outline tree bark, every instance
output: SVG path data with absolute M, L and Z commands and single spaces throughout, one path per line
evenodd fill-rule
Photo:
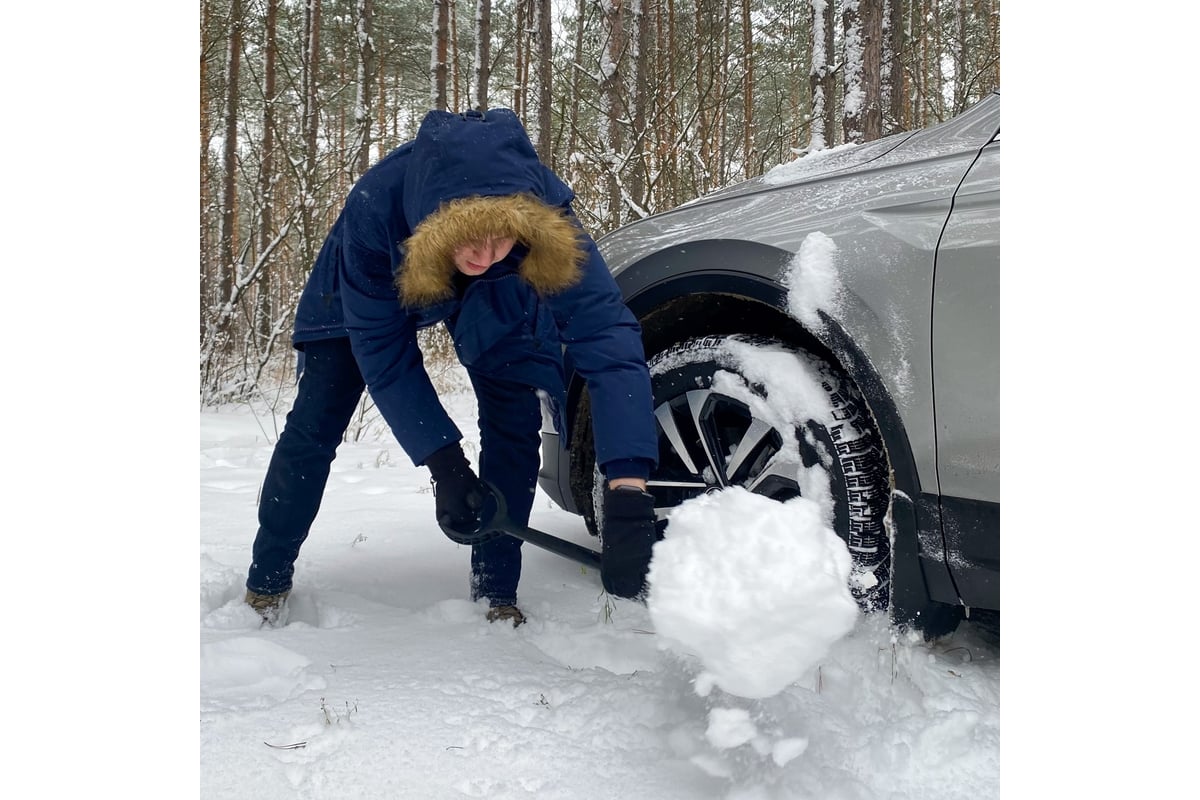
M 668 177 L 663 186 L 668 193 L 663 199 L 665 206 L 670 207 L 677 205 L 681 198 L 679 148 L 677 144 L 680 134 L 680 127 L 677 76 L 677 67 L 675 59 L 677 22 L 675 7 L 675 0 L 667 0 L 667 15 L 661 48 L 665 53 L 665 70 L 666 82 L 664 95 L 659 107 L 666 120 L 666 131 L 660 146 L 661 170 L 665 171 Z
M 744 175 L 748 177 L 759 173 L 758 158 L 755 145 L 754 118 L 754 44 L 750 0 L 742 0 L 742 46 L 744 63 L 743 88 L 743 151 Z
M 731 52 L 730 31 L 731 27 L 730 4 L 727 0 L 719 8 L 717 26 L 721 33 L 721 56 L 713 61 L 715 85 L 713 96 L 715 100 L 715 139 L 713 148 L 718 167 L 717 186 L 726 186 L 730 181 L 730 169 L 728 125 L 728 99 L 731 95 L 729 70 L 731 61 Z
M 377 50 L 375 63 L 376 83 L 377 92 L 375 105 L 376 121 L 376 137 L 378 154 L 381 158 L 390 149 L 388 135 L 387 119 L 388 107 L 387 80 L 387 70 L 390 65 L 386 63 L 383 52 Z
M 646 161 L 648 148 L 647 107 L 653 96 L 652 89 L 655 77 L 650 74 L 649 61 L 651 40 L 651 30 L 646 8 L 650 0 L 632 0 L 630 6 L 630 18 L 631 24 L 630 39 L 634 44 L 634 50 L 631 54 L 632 75 L 627 88 L 628 104 L 632 109 L 632 122 L 630 156 L 629 196 L 639 217 L 647 215 L 649 205 L 647 195 L 648 169 Z
M 219 241 L 219 273 L 217 302 L 222 305 L 229 302 L 236 277 L 236 254 L 238 246 L 236 222 L 237 216 L 237 156 L 240 70 L 244 20 L 241 0 L 231 0 L 229 44 L 226 65 L 227 85 L 224 121 L 222 211 Z
M 537 63 L 538 89 L 537 130 L 537 152 L 543 163 L 554 169 L 554 159 L 552 133 L 552 64 L 553 50 L 551 16 L 551 0 L 536 0 L 538 59 Z
M 460 60 L 458 44 L 457 19 L 457 3 L 453 0 L 449 0 L 448 4 L 449 8 L 449 63 L 451 67 L 449 78 L 450 88 L 449 93 L 452 98 L 452 104 L 450 108 L 455 111 L 461 111 L 460 98 Z
M 984 72 L 985 80 L 982 88 L 986 93 L 1000 88 L 1000 58 L 1001 54 L 1000 39 L 1000 15 L 998 9 L 998 0 L 980 0 L 984 9 L 980 12 L 986 14 L 987 44 L 987 52 L 986 56 L 990 59 L 988 69 Z
M 301 270 L 308 270 L 316 259 L 315 195 L 317 180 L 317 143 L 319 124 L 318 97 L 320 54 L 321 0 L 307 0 L 305 10 L 305 46 L 302 71 L 302 92 L 304 100 L 302 122 L 305 158 L 301 181 L 302 261 Z
M 355 108 L 355 146 L 356 150 L 354 179 L 366 172 L 370 165 L 370 151 L 372 140 L 372 130 L 371 89 L 374 83 L 374 75 L 376 67 L 373 40 L 373 7 L 372 0 L 357 0 L 356 35 L 358 50 L 358 75 L 356 83 L 357 92 Z
M 514 60 L 514 72 L 513 99 L 512 106 L 513 110 L 520 118 L 524 119 L 526 112 L 526 93 L 527 60 L 528 60 L 525 29 L 527 25 L 526 18 L 527 0 L 515 0 L 516 14 Z
M 482 111 L 488 110 L 488 90 L 490 79 L 491 39 L 491 0 L 479 0 L 476 15 L 475 85 L 474 98 L 476 108 Z
M 708 101 L 712 88 L 712 84 L 713 38 L 711 28 L 707 23 L 709 16 L 705 0 L 695 0 L 694 12 L 696 44 L 696 66 L 695 73 L 696 103 L 695 124 L 699 163 L 694 188 L 695 195 L 702 195 L 707 193 L 710 182 L 712 156 L 711 147 L 711 113 L 708 107 Z
M 934 35 L 934 43 L 933 56 L 931 60 L 934 78 L 933 83 L 938 89 L 930 94 L 930 98 L 933 102 L 933 113 L 928 124 L 935 124 L 947 118 L 944 96 L 945 74 L 943 67 L 943 60 L 945 55 L 942 10 L 941 0 L 932 0 L 932 28 Z
M 905 25 L 904 0 L 890 0 L 888 7 L 888 17 L 889 21 L 888 38 L 890 44 L 888 50 L 888 89 L 889 123 L 885 128 L 885 133 L 894 133 L 908 128 L 907 102 L 908 90 L 904 67 L 905 45 Z
M 843 44 L 842 49 L 843 104 L 842 125 L 845 143 L 861 143 L 863 139 L 863 121 L 865 101 L 865 93 L 863 83 L 863 41 L 862 18 L 860 11 L 861 1 L 843 3 L 842 10 Z
M 277 50 L 276 33 L 279 0 L 266 0 L 266 16 L 264 22 L 264 93 L 262 146 L 259 182 L 261 206 L 258 248 L 259 254 L 266 253 L 274 236 L 274 194 L 275 176 L 274 161 L 275 139 L 276 70 Z M 273 315 L 273 269 L 267 268 L 261 272 L 257 288 L 256 332 L 263 343 L 270 340 Z
M 570 71 L 571 101 L 567 135 L 566 156 L 570 165 L 575 165 L 579 137 L 582 70 L 577 66 L 582 64 L 583 56 L 584 34 L 588 4 L 588 0 L 576 0 L 576 23 L 573 56 L 574 67 Z
M 602 131 L 599 142 L 603 157 L 604 183 L 607 188 L 606 207 L 602 216 L 610 230 L 620 226 L 623 216 L 619 177 L 619 160 L 624 148 L 620 119 L 623 83 L 621 66 L 624 41 L 622 18 L 624 0 L 600 0 L 600 12 L 603 48 L 600 73 L 601 113 Z
M 431 47 L 430 80 L 430 108 L 437 110 L 447 110 L 448 105 L 447 79 L 448 75 L 447 60 L 448 46 L 449 0 L 434 0 L 433 19 L 433 39 Z
M 883 136 L 882 63 L 883 41 L 883 0 L 859 0 L 862 28 L 862 75 L 863 97 L 862 130 L 864 142 L 877 140 Z
M 210 31 L 211 0 L 203 0 L 202 7 L 200 67 L 200 276 L 202 310 L 204 301 L 210 295 L 213 270 L 211 262 L 212 256 L 210 242 L 212 202 L 209 151 L 212 136 L 211 105 L 208 64 L 215 43 Z M 203 336 L 203 318 L 200 330 Z
M 832 60 L 834 56 L 834 0 L 811 0 L 812 18 L 812 51 L 810 73 L 811 113 L 810 136 L 807 151 L 822 150 L 835 145 L 835 76 Z

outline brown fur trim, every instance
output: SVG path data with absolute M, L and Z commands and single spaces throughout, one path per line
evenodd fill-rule
M 452 253 L 460 245 L 485 237 L 512 237 L 530 250 L 519 266 L 519 274 L 541 295 L 555 293 L 577 283 L 581 276 L 581 266 L 586 257 L 580 229 L 570 221 L 562 209 L 552 207 L 527 194 L 492 197 L 468 197 L 446 203 L 420 223 L 405 244 L 405 260 L 396 280 L 402 302 L 408 306 L 423 306 L 453 297 L 452 278 L 456 270 Z

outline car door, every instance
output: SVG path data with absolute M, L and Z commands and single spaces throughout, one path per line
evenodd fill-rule
M 949 566 L 961 599 L 968 606 L 999 608 L 999 495 L 1000 473 L 999 430 L 1000 138 L 998 133 L 980 152 L 956 191 L 950 215 L 938 245 L 935 263 L 932 350 L 937 471 L 943 531 Z

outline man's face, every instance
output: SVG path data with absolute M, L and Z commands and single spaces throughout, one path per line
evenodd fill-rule
M 453 257 L 456 268 L 462 273 L 469 276 L 476 276 L 484 274 L 492 265 L 504 259 L 510 252 L 515 243 L 513 238 L 488 237 L 466 243 L 455 249 Z

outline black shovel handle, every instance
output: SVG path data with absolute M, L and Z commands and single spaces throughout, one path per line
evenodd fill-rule
M 501 492 L 490 481 L 483 481 L 488 490 L 477 524 L 469 529 L 458 528 L 443 520 L 439 520 L 439 525 L 446 536 L 456 543 L 470 545 L 482 543 L 506 534 L 587 566 L 599 569 L 601 556 L 599 552 L 530 527 L 518 525 L 508 515 L 506 502 Z

